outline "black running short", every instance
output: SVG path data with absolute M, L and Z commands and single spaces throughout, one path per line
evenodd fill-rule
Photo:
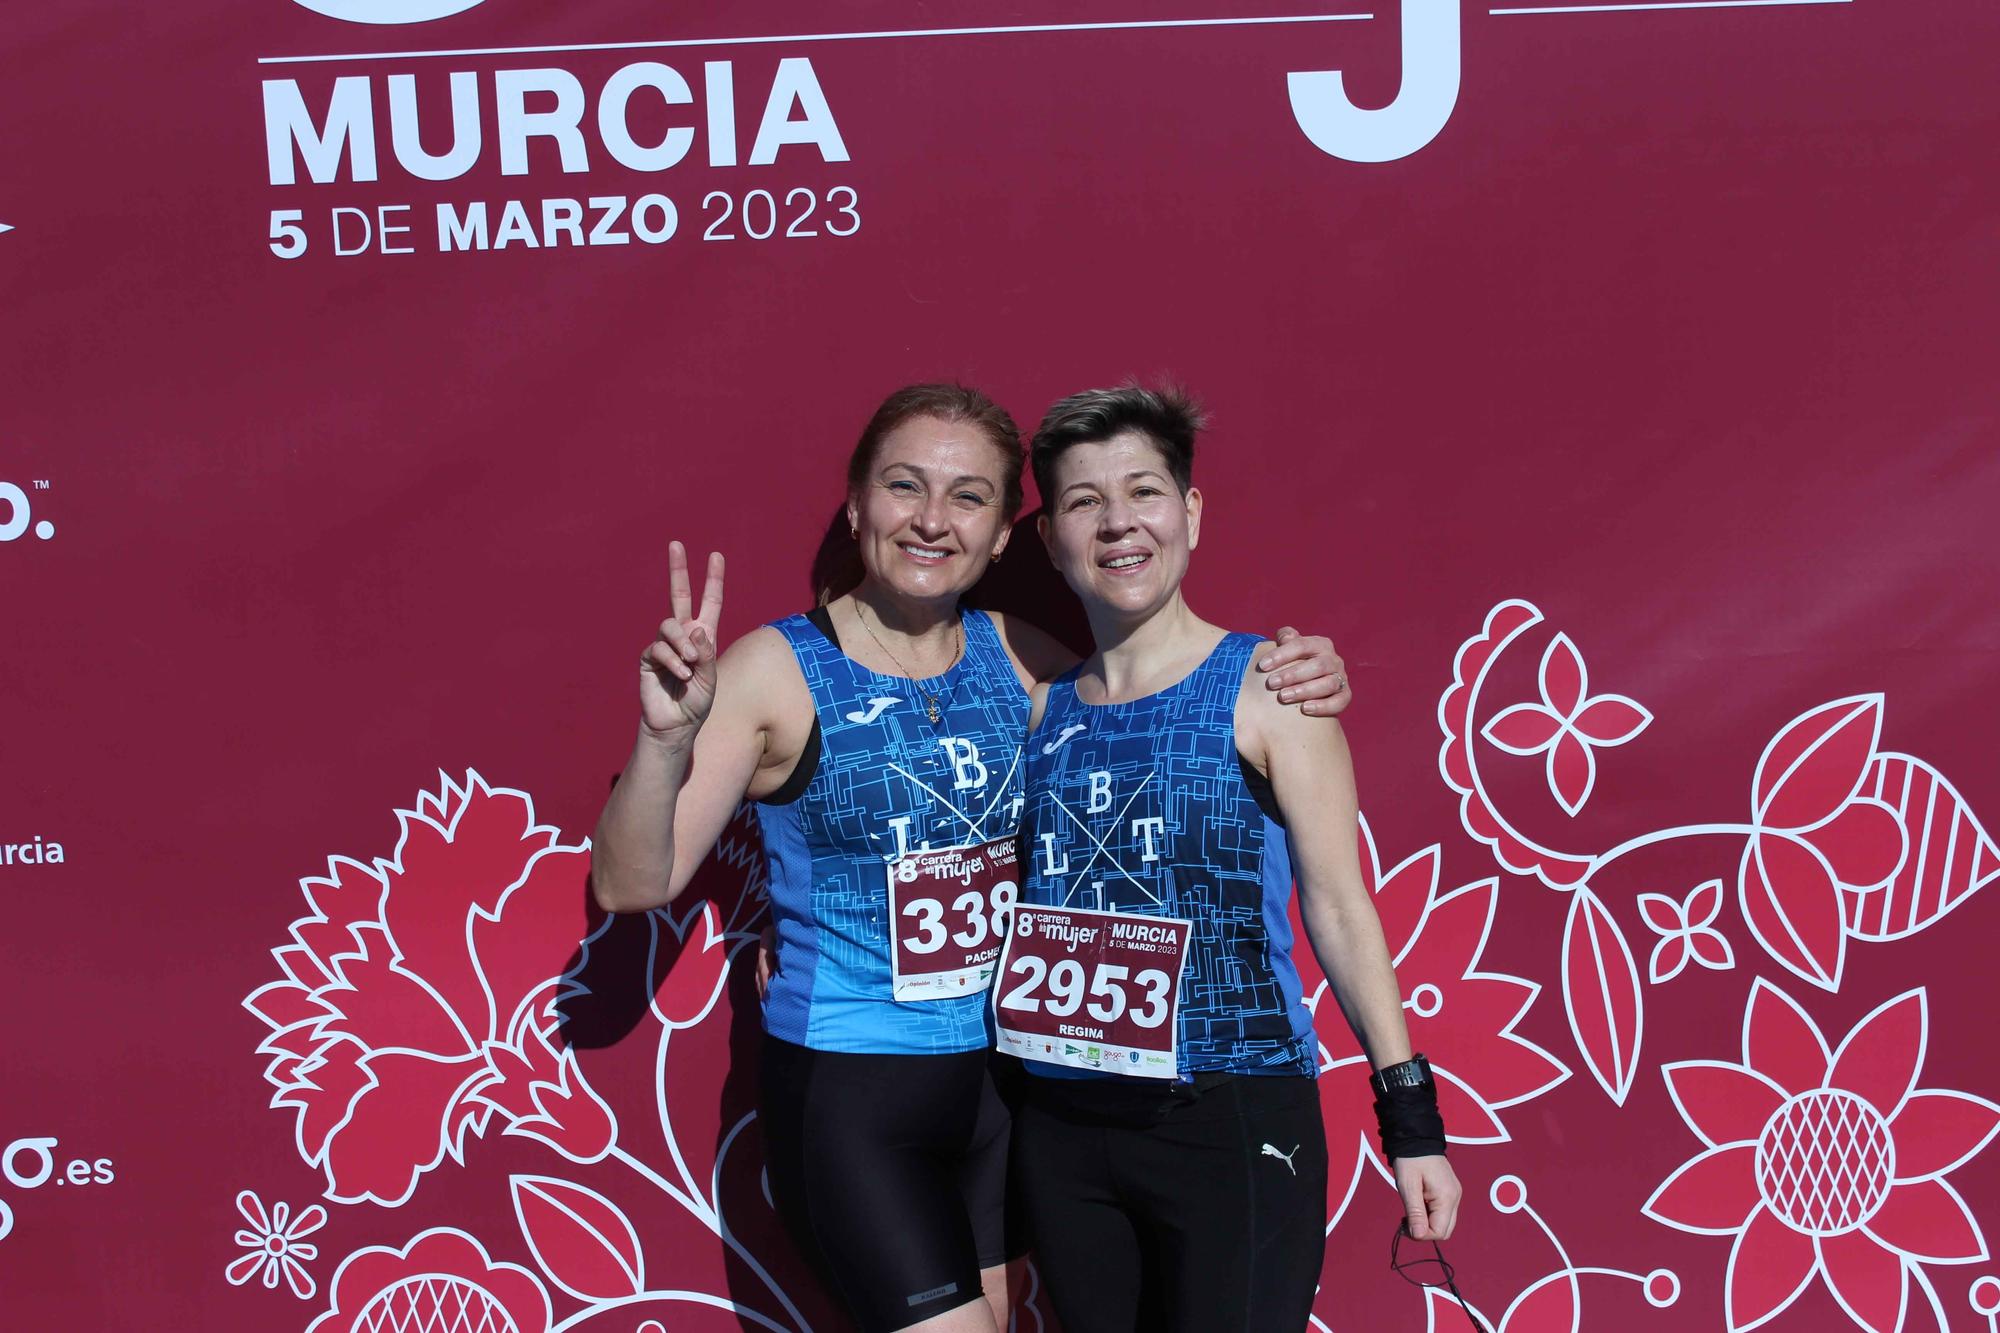
M 1306 1077 L 1204 1075 L 1192 1086 L 1029 1077 L 1026 1104 L 1016 1115 L 1014 1167 L 1038 1266 L 1065 1333 L 1298 1333 L 1306 1328 L 1323 1259 L 1327 1156 L 1317 1086 Z
M 945 1055 L 880 1055 L 815 1051 L 767 1035 L 763 1047 L 761 1105 L 772 1199 L 793 1237 L 865 1333 L 888 1333 L 981 1299 L 980 1270 L 1007 1262 L 1004 1220 L 1010 1117 L 994 1087 L 985 1050 Z

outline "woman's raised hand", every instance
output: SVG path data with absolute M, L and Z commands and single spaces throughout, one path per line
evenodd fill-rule
M 648 734 L 662 741 L 689 744 L 709 714 L 716 688 L 717 630 L 722 604 L 725 559 L 719 552 L 710 554 L 699 613 L 694 612 L 686 552 L 681 542 L 673 541 L 669 547 L 671 616 L 660 624 L 656 639 L 642 652 L 640 688 L 643 727 Z

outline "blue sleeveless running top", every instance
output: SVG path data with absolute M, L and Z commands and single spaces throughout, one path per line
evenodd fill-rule
M 799 661 L 814 702 L 822 742 L 816 770 L 796 801 L 755 805 L 769 865 L 771 906 L 779 942 L 779 963 L 763 1006 L 764 1025 L 773 1036 L 812 1049 L 877 1054 L 931 1054 L 969 1051 L 991 1044 L 984 992 L 917 1001 L 893 999 L 887 868 L 904 853 L 1014 838 L 1023 804 L 1022 748 L 1030 705 L 989 614 L 961 608 L 964 651 L 944 676 L 918 681 L 877 673 L 851 659 L 802 613 L 774 623 Z M 931 723 L 925 693 L 938 699 L 940 719 Z
M 1182 918 L 1193 922 L 1176 1032 L 1179 1077 L 1206 1071 L 1316 1076 L 1317 1046 L 1295 964 L 1288 907 L 1294 883 L 1286 830 L 1251 789 L 1255 772 L 1239 759 L 1233 718 L 1239 690 L 1260 636 L 1232 632 L 1187 678 L 1153 695 L 1112 705 L 1087 705 L 1076 696 L 1077 667 L 1050 684 L 1043 721 L 1028 741 L 1028 806 L 1022 829 L 1023 902 Z M 1109 1076 L 1029 1060 L 1031 1071 L 1057 1077 Z

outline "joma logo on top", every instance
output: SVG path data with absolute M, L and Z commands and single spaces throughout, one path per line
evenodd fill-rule
M 501 69 L 482 77 L 490 83 L 501 174 L 512 177 L 529 173 L 528 142 L 541 137 L 554 143 L 563 173 L 587 173 L 592 161 L 585 126 L 591 124 L 601 150 L 619 164 L 635 171 L 661 172 L 681 163 L 693 146 L 697 129 L 685 125 L 668 128 L 657 143 L 636 141 L 627 114 L 635 96 L 659 97 L 670 107 L 693 104 L 695 95 L 684 77 L 669 65 L 646 60 L 616 69 L 598 91 L 594 116 L 587 117 L 590 98 L 578 77 L 562 68 Z M 265 80 L 263 98 L 270 182 L 275 185 L 297 184 L 299 162 L 312 183 L 378 180 L 376 81 L 367 75 L 336 77 L 322 118 L 315 118 L 296 79 Z M 470 172 L 484 154 L 480 74 L 460 70 L 450 74 L 451 136 L 445 151 L 432 153 L 420 137 L 417 79 L 407 73 L 384 78 L 393 159 L 409 176 L 434 181 L 454 179 Z M 746 163 L 769 166 L 785 145 L 812 145 L 825 162 L 848 162 L 848 151 L 808 58 L 790 57 L 779 61 Z M 703 64 L 703 127 L 710 166 L 736 166 L 739 161 L 733 63 L 715 60 Z

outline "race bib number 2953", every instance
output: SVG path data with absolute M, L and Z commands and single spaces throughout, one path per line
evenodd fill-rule
M 919 1001 L 982 993 L 990 984 L 1018 887 L 1016 844 L 1009 838 L 978 845 L 909 853 L 888 865 L 888 893 L 891 916 L 893 999 Z
M 1169 1078 L 1177 1077 L 1176 1038 L 1181 979 L 1191 936 L 1191 923 L 1180 919 L 1082 909 L 1024 905 L 1016 908 L 994 990 L 998 1049 L 1024 1058 L 1130 1076 Z

